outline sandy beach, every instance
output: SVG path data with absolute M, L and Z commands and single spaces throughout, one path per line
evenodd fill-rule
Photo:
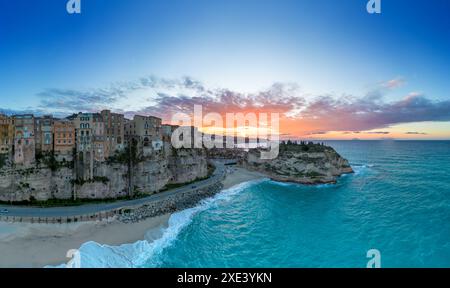
M 227 168 L 227 176 L 222 182 L 224 186 L 223 189 L 227 189 L 231 187 L 241 183 L 267 177 L 262 174 L 238 167 L 231 166 Z
M 170 214 L 149 218 L 137 223 L 123 223 L 116 220 L 65 224 L 41 224 L 19 223 L 8 223 L 0 222 L 0 268 L 35 267 L 43 267 L 47 265 L 58 265 L 67 262 L 66 254 L 68 250 L 79 248 L 82 244 L 90 241 L 110 245 L 117 245 L 134 242 L 145 239 L 149 241 L 159 236 L 167 226 Z M 262 175 L 237 167 L 227 167 L 227 175 L 223 182 L 225 190 L 240 183 L 264 177 Z

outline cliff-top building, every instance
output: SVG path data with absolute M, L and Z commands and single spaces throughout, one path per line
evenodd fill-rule
M 161 150 L 163 145 L 162 140 L 162 136 L 161 131 L 162 121 L 160 118 L 152 116 L 147 116 L 135 115 L 133 119 L 125 123 L 125 138 L 129 141 L 133 139 L 137 140 L 139 149 L 144 156 L 149 156 L 153 151 L 157 151 Z
M 14 132 L 13 119 L 2 114 L 0 114 L 0 154 L 11 156 L 13 145 L 14 136 Z
M 124 131 L 125 119 L 123 114 L 112 113 L 110 110 L 104 110 L 100 112 L 104 123 L 105 135 L 106 139 L 105 140 L 105 149 L 104 153 L 106 158 L 114 155 L 116 151 L 121 151 L 124 147 Z
M 100 162 L 104 161 L 108 157 L 105 155 L 106 145 L 105 124 L 102 117 L 100 113 L 95 113 L 93 114 L 92 115 L 93 119 L 92 134 L 92 144 L 94 155 L 94 160 Z
M 75 128 L 76 134 L 76 144 L 77 152 L 91 151 L 92 147 L 91 137 L 92 135 L 93 119 L 93 114 L 84 113 L 80 113 L 73 118 L 71 118 Z
M 163 124 L 161 127 L 161 133 L 163 142 L 171 143 L 171 140 L 173 132 L 178 128 L 180 127 L 176 125 Z
M 21 165 L 29 165 L 35 162 L 35 120 L 33 114 L 27 114 L 25 115 L 16 115 L 13 117 L 14 131 L 14 163 Z
M 75 128 L 74 124 L 70 121 L 66 119 L 60 120 L 55 120 L 53 126 L 54 144 L 53 142 L 54 155 L 58 161 L 73 161 L 73 152 L 75 148 Z
M 53 124 L 54 120 L 52 116 L 48 115 L 41 117 L 35 117 L 35 137 L 36 153 L 47 153 L 52 152 L 53 148 Z
M 75 166 L 79 177 L 85 180 L 93 178 L 94 152 L 93 130 L 94 124 L 94 113 L 81 113 L 81 112 L 76 115 L 70 116 L 69 119 L 73 122 L 75 130 L 76 147 L 77 157 L 77 162 Z

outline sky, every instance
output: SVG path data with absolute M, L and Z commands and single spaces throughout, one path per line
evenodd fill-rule
M 135 0 L 81 0 L 81 14 L 67 14 L 65 0 L 0 0 L 0 110 L 8 114 L 30 112 L 38 114 L 50 113 L 60 116 L 80 111 L 89 112 L 107 108 L 131 117 L 135 114 L 160 116 L 166 122 L 170 122 L 172 114 L 178 111 L 192 111 L 194 103 L 203 105 L 205 112 L 216 112 L 222 115 L 228 112 L 280 112 L 280 132 L 285 138 L 339 139 L 450 139 L 450 0 L 382 0 L 382 14 L 369 14 L 366 10 L 367 0 Z

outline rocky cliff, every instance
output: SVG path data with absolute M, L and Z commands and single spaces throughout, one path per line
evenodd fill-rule
M 141 159 L 132 165 L 131 170 L 126 162 L 95 162 L 93 170 L 93 179 L 81 180 L 76 175 L 75 169 L 68 167 L 61 167 L 54 169 L 41 165 L 26 169 L 7 167 L 0 168 L 0 202 L 44 201 L 54 199 L 113 199 L 121 197 L 152 194 L 162 190 L 169 184 L 180 184 L 190 182 L 200 178 L 205 178 L 208 173 L 207 155 L 203 149 L 187 149 L 175 150 L 166 146 L 162 151 L 151 156 Z
M 300 144 L 281 144 L 279 156 L 275 159 L 271 160 L 260 160 L 260 150 L 256 149 L 250 150 L 245 157 L 241 159 L 240 164 L 245 168 L 263 173 L 275 181 L 288 182 L 292 182 L 304 184 L 312 184 L 335 183 L 338 177 L 344 174 L 354 173 L 348 161 L 339 155 L 333 148 L 318 144 L 306 143 Z

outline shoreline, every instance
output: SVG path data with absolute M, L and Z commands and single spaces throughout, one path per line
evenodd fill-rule
M 66 263 L 69 259 L 65 257 L 68 250 L 77 249 L 83 244 L 90 241 L 94 241 L 101 244 L 116 246 L 123 244 L 132 243 L 142 240 L 153 240 L 158 238 L 163 230 L 168 227 L 169 219 L 172 213 L 149 218 L 133 223 L 124 223 L 115 219 L 92 222 L 69 223 L 61 224 L 4 223 L 0 222 L 0 268 L 41 268 L 48 265 L 52 266 Z M 222 182 L 223 186 L 222 190 L 228 189 L 241 183 L 265 177 L 261 174 L 237 167 L 229 166 L 225 178 Z M 145 238 L 153 235 L 152 239 Z

